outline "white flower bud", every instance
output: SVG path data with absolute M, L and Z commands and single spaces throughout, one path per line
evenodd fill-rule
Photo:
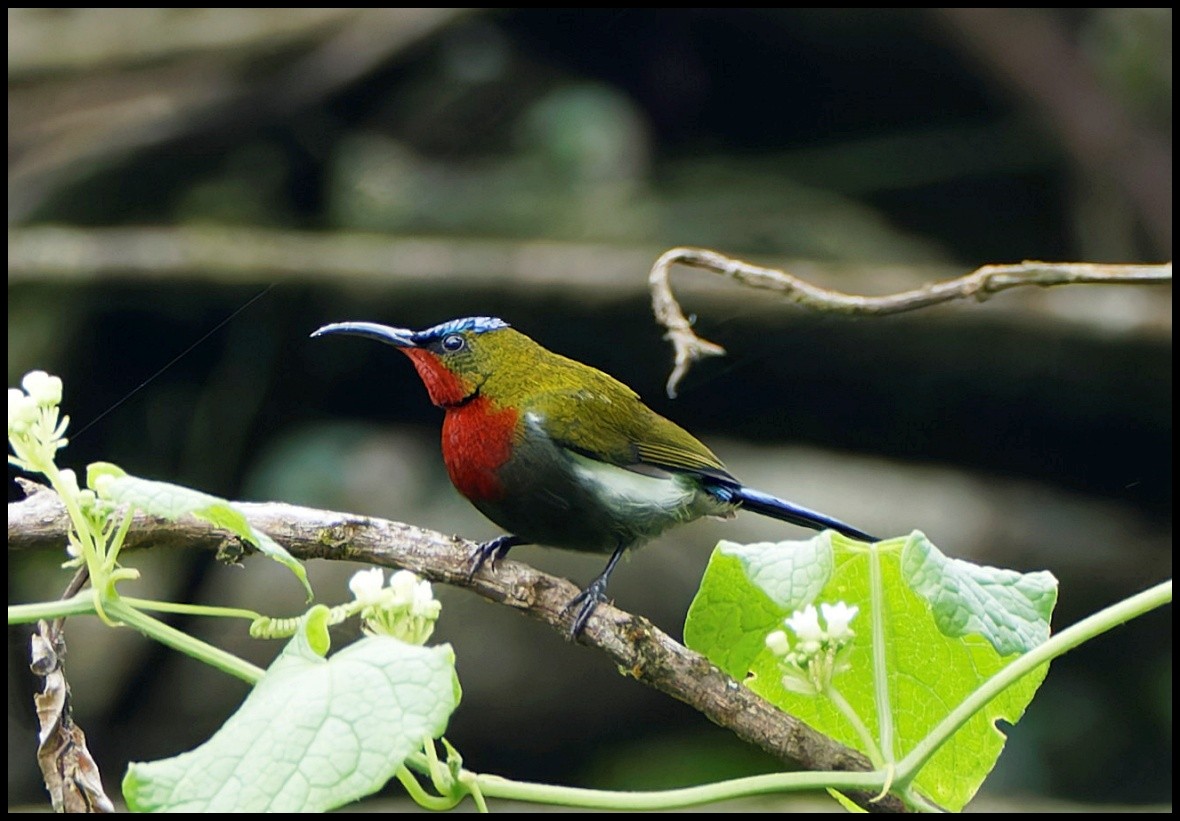
M 22 381 L 22 386 L 32 400 L 39 406 L 54 406 L 59 405 L 62 397 L 62 380 L 58 377 L 49 375 L 44 371 L 37 370 L 27 373 Z
M 374 567 L 359 571 L 352 576 L 349 581 L 349 587 L 356 600 L 363 602 L 370 602 L 379 599 L 384 585 L 384 571 L 380 568 Z
M 398 605 L 409 607 L 414 603 L 416 596 L 416 587 L 418 583 L 418 577 L 409 570 L 399 570 L 392 575 L 389 581 L 389 587 L 393 592 L 393 599 Z
M 28 426 L 37 420 L 39 412 L 36 402 L 19 389 L 8 389 L 8 430 L 10 434 L 24 432 Z
M 790 652 L 790 645 L 788 637 L 784 631 L 780 630 L 776 630 L 767 635 L 765 639 L 765 643 L 768 649 L 775 655 L 779 657 L 784 657 Z
M 63 496 L 67 495 L 75 499 L 79 497 L 80 491 L 75 471 L 71 469 L 64 469 L 60 471 L 60 481 L 62 485 Z

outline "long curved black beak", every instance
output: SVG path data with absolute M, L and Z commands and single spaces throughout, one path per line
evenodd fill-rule
M 416 333 L 408 329 L 394 327 L 368 322 L 340 322 L 326 325 L 318 329 L 311 334 L 312 338 L 333 334 L 352 335 L 373 339 L 382 343 L 401 348 L 414 348 L 419 346 L 415 338 Z

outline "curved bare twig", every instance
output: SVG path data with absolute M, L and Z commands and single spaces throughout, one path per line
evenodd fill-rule
M 1004 290 L 1029 285 L 1044 287 L 1068 284 L 1168 284 L 1172 281 L 1171 263 L 1152 265 L 1124 265 L 1027 261 L 1017 264 L 985 265 L 964 276 L 889 295 L 871 296 L 853 295 L 815 285 L 781 270 L 761 267 L 706 249 L 679 246 L 662 254 L 652 268 L 649 277 L 653 311 L 658 322 L 668 330 L 665 336 L 674 345 L 675 363 L 667 384 L 668 395 L 675 398 L 677 386 L 697 359 L 725 354 L 725 348 L 698 337 L 671 290 L 670 273 L 672 266 L 679 263 L 732 278 L 749 287 L 779 292 L 787 300 L 813 310 L 854 315 L 880 316 L 905 312 L 959 299 L 974 298 L 981 301 Z

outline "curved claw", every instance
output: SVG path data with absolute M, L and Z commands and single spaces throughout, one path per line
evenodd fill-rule
M 491 563 L 490 567 L 494 572 L 497 562 L 505 556 L 512 547 L 527 543 L 526 541 L 514 535 L 506 534 L 480 544 L 473 553 L 473 561 L 467 577 L 469 582 L 490 559 Z
M 586 626 L 590 617 L 600 603 L 608 601 L 605 593 L 606 579 L 598 577 L 568 603 L 562 610 L 563 615 L 577 607 L 577 611 L 570 628 L 569 636 L 571 640 L 576 640 Z

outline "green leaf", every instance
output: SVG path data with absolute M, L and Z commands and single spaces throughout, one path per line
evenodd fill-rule
M 1048 621 L 1055 598 L 1055 586 L 1049 574 L 1018 574 L 977 567 L 944 557 L 920 534 L 880 543 L 874 548 L 825 532 L 806 542 L 789 542 L 739 549 L 724 543 L 715 550 L 685 626 L 686 643 L 771 702 L 829 736 L 867 753 L 854 728 L 827 697 L 802 695 L 784 688 L 778 659 L 764 646 L 766 634 L 783 628 L 783 618 L 807 604 L 844 602 L 861 608 L 851 627 L 856 633 L 846 653 L 851 669 L 835 677 L 834 685 L 875 736 L 879 725 L 873 684 L 869 549 L 880 551 L 888 686 L 894 730 L 894 759 L 900 759 L 954 707 L 982 683 L 1017 657 L 1001 655 L 992 640 L 1031 640 L 1048 633 Z M 995 726 L 997 721 L 1017 722 L 1045 676 L 1047 666 L 1025 677 L 992 701 L 947 741 L 913 782 L 920 791 L 947 809 L 960 810 L 973 796 L 1001 753 L 1005 737 Z M 821 578 L 828 544 L 831 550 L 831 570 L 811 601 L 799 601 L 799 590 L 814 590 L 814 579 Z M 956 625 L 956 636 L 941 628 L 947 623 Z
M 191 752 L 155 762 L 131 764 L 122 784 L 125 800 L 133 811 L 207 812 L 315 812 L 339 807 L 380 789 L 425 739 L 440 737 L 461 696 L 450 645 L 429 648 L 410 645 L 388 636 L 366 637 L 325 660 L 309 645 L 306 630 L 299 630 L 238 710 L 210 740 Z
M 945 636 L 954 637 L 976 634 L 985 637 L 1001 656 L 1027 652 L 1049 639 L 1049 617 L 1056 603 L 1057 581 L 1051 573 L 1044 571 L 1023 574 L 1015 571 L 979 565 L 945 556 L 921 532 L 914 532 L 902 550 L 902 571 L 913 590 L 930 604 L 937 625 Z
M 290 569 L 301 582 L 311 600 L 313 596 L 304 566 L 266 534 L 254 528 L 242 512 L 227 500 L 178 485 L 130 476 L 116 466 L 108 463 L 93 463 L 88 468 L 88 486 L 101 497 L 117 504 L 129 504 L 149 514 L 173 520 L 189 514 L 229 531 L 253 544 L 260 552 Z
M 721 542 L 712 554 L 704 579 L 688 611 L 684 631 L 686 645 L 707 655 L 711 661 L 735 678 L 742 679 L 756 656 L 763 651 L 765 636 L 782 617 L 782 610 L 760 589 L 750 583 L 739 557 L 725 553 L 722 547 L 733 543 Z
M 738 557 L 748 578 L 765 592 L 774 603 L 788 612 L 792 612 L 815 600 L 831 577 L 834 563 L 834 554 L 829 530 L 807 540 L 781 543 L 758 543 L 743 545 L 722 540 L 717 549 L 723 554 Z M 783 545 L 789 546 L 783 550 L 768 549 Z

